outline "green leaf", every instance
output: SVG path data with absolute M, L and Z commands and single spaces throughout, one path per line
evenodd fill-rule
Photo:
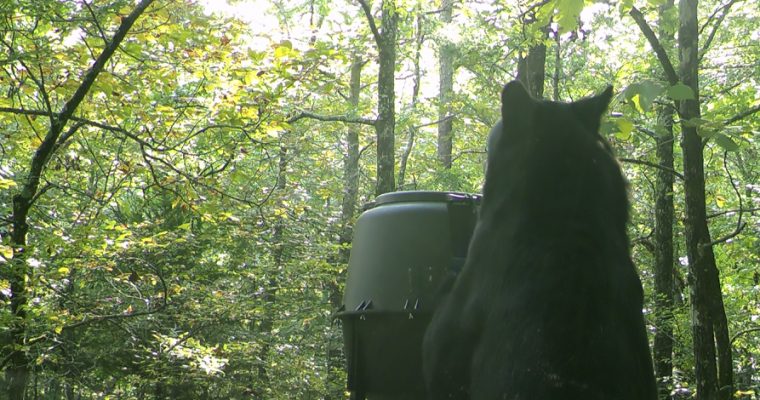
M 610 135 L 619 131 L 618 127 L 617 129 L 617 124 L 613 122 L 608 119 L 603 119 L 600 128 L 600 133 L 604 135 L 605 136 Z
M 560 32 L 562 33 L 574 30 L 578 24 L 580 14 L 584 7 L 584 0 L 557 0 L 557 20 Z
M 684 100 L 690 100 L 695 99 L 695 95 L 693 90 L 688 86 L 682 83 L 677 83 L 679 84 L 674 85 L 667 89 L 667 96 L 672 99 L 677 101 Z
M 631 100 L 633 104 L 636 111 L 640 113 L 647 111 L 642 107 L 641 102 L 641 98 L 640 94 L 637 94 L 633 96 Z
M 716 195 L 715 198 L 716 205 L 720 208 L 721 208 L 725 207 L 726 203 L 726 201 L 725 197 L 718 195 Z
M 292 42 L 288 40 L 283 40 L 285 41 L 280 42 L 278 46 L 276 47 L 274 55 L 275 58 L 278 59 L 285 57 L 291 54 L 293 47 Z
M 633 122 L 628 119 L 624 118 L 620 118 L 615 121 L 618 131 L 615 136 L 619 139 L 627 141 L 631 138 L 631 134 L 634 126 Z
M 706 139 L 712 138 L 718 134 L 723 129 L 722 125 L 710 120 L 695 117 L 695 118 L 690 119 L 683 122 L 684 126 L 689 127 L 696 128 L 698 135 Z
M 290 50 L 290 48 L 284 46 L 280 46 L 275 49 L 274 55 L 275 59 L 280 59 L 285 57 L 289 54 Z
M 711 121 L 704 119 L 696 117 L 690 119 L 683 122 L 684 126 L 689 127 L 699 127 L 703 125 L 711 123 L 709 122 Z
M 639 90 L 639 104 L 641 108 L 645 111 L 650 111 L 655 99 L 663 93 L 665 89 L 662 85 L 656 82 L 652 81 L 645 81 L 640 83 Z
M 716 130 L 707 126 L 700 126 L 698 127 L 697 128 L 697 134 L 701 137 L 708 139 L 713 137 L 717 134 Z
M 640 82 L 637 82 L 630 85 L 623 91 L 625 98 L 633 103 L 635 109 L 639 112 L 650 112 L 655 99 L 665 91 L 665 87 L 658 82 L 650 80 Z
M 721 147 L 727 151 L 736 151 L 739 149 L 739 145 L 735 142 L 729 137 L 721 133 L 717 133 L 714 137 L 716 143 Z
M 634 2 L 633 0 L 621 0 L 618 5 L 618 12 L 619 10 L 621 16 L 626 14 L 630 11 L 633 6 Z

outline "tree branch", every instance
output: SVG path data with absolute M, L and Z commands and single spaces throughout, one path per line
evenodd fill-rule
M 678 172 L 673 169 L 662 166 L 651 162 L 641 160 L 626 158 L 621 158 L 619 161 L 634 164 L 643 165 L 659 169 L 665 171 L 669 172 L 681 180 L 684 180 L 684 176 Z
M 66 133 L 62 134 L 59 138 L 54 148 L 57 149 L 66 143 L 81 127 L 85 125 L 85 122 L 81 121 L 76 121 L 76 123 L 71 126 Z
M 456 116 L 453 114 L 449 114 L 443 118 L 438 120 L 414 126 L 413 128 L 416 129 L 433 125 L 436 125 L 452 119 Z
M 49 116 L 51 113 L 43 111 L 37 110 L 31 110 L 9 107 L 0 107 L 0 113 L 9 113 L 22 115 L 45 116 Z
M 54 149 L 60 135 L 66 124 L 71 118 L 78 105 L 83 101 L 99 74 L 104 68 L 106 63 L 116 50 L 135 21 L 154 0 L 142 0 L 136 7 L 122 22 L 109 45 L 105 47 L 94 63 L 87 72 L 81 84 L 72 96 L 64 105 L 60 113 L 56 114 L 50 114 L 51 124 L 47 134 L 33 156 L 27 180 L 20 192 L 13 198 L 13 209 L 15 224 L 19 227 L 26 224 L 26 218 L 29 208 L 37 190 L 42 172 Z
M 65 104 L 58 118 L 61 125 L 65 124 L 74 112 L 91 88 L 100 72 L 104 69 L 106 63 L 118 48 L 132 26 L 139 17 L 154 0 L 142 0 L 129 15 L 122 20 L 122 22 L 111 41 L 104 49 L 84 77 L 82 83 L 77 89 L 72 97 Z
M 729 168 L 727 159 L 728 155 L 728 151 L 724 151 L 723 159 L 724 169 L 726 171 L 728 179 L 737 197 L 739 205 L 739 210 L 736 229 L 735 228 L 734 232 L 722 238 L 713 241 L 707 246 L 713 246 L 725 242 L 734 237 L 740 234 L 746 226 L 746 222 L 742 221 L 743 213 L 741 210 L 744 208 L 743 201 L 741 194 L 732 176 Z
M 715 240 L 706 245 L 705 246 L 705 247 L 709 247 L 726 242 L 731 239 L 737 236 L 743 231 L 747 224 L 746 222 L 741 222 L 740 220 L 739 224 L 735 230 L 731 233 L 721 238 Z
M 76 328 L 85 325 L 98 322 L 110 320 L 119 319 L 132 318 L 142 316 L 151 315 L 163 310 L 165 308 L 165 304 L 160 305 L 160 306 L 150 310 L 134 312 L 129 314 L 122 313 L 118 314 L 99 315 L 88 318 L 82 320 L 62 327 L 62 330 L 68 330 Z
M 292 123 L 305 118 L 313 119 L 325 122 L 336 122 L 355 123 L 367 125 L 375 125 L 377 120 L 359 117 L 355 117 L 335 115 L 323 115 L 314 113 L 307 111 L 301 111 L 300 113 L 287 119 L 287 123 Z
M 670 85 L 675 85 L 678 81 L 678 76 L 664 48 L 659 41 L 656 35 L 652 30 L 646 21 L 642 13 L 636 7 L 632 7 L 629 13 L 637 24 L 644 35 L 655 52 L 665 73 Z
M 722 12 L 721 14 L 713 24 L 709 34 L 698 54 L 698 62 L 701 62 L 702 59 L 711 45 L 717 32 L 725 18 L 728 14 L 730 9 L 738 0 L 730 0 L 729 2 L 716 9 L 699 31 L 700 37 L 703 31 L 713 20 L 718 13 Z
M 107 46 L 108 42 L 107 37 L 104 30 L 99 22 L 95 13 L 93 9 L 92 8 L 91 4 L 86 1 L 81 2 L 84 4 L 88 11 L 91 17 L 93 22 L 100 34 L 101 38 Z
M 656 132 L 653 131 L 649 129 L 642 127 L 637 127 L 637 130 L 647 136 L 648 138 L 656 140 L 657 136 Z
M 760 331 L 760 326 L 756 327 L 754 327 L 743 330 L 736 333 L 731 339 L 730 343 L 731 343 L 732 346 L 736 340 L 740 337 L 746 334 Z
M 714 213 L 707 215 L 707 219 L 710 219 L 718 217 L 724 215 L 732 213 L 750 213 L 758 211 L 760 211 L 760 207 L 755 207 L 757 208 L 740 209 L 736 209 L 726 210 L 719 212 Z
M 123 135 L 141 145 L 156 151 L 162 151 L 173 150 L 175 146 L 164 146 L 159 143 L 151 143 L 124 128 L 107 124 L 76 116 L 73 116 L 69 119 L 81 125 L 85 125 L 116 133 Z M 236 129 L 246 133 L 250 141 L 257 144 L 265 145 L 269 143 L 249 137 L 248 132 L 252 130 L 256 131 L 256 127 L 249 129 L 243 126 L 225 125 L 216 124 L 214 125 L 209 125 L 199 129 L 193 133 L 193 137 L 197 135 L 212 129 Z M 49 116 L 48 112 L 37 110 L 32 110 L 8 107 L 0 107 L 0 113 L 9 113 L 21 115 L 44 116 Z M 65 135 L 58 139 L 58 147 L 69 137 Z M 54 117 L 58 115 L 54 113 Z
M 377 27 L 373 16 L 372 15 L 371 10 L 369 6 L 365 0 L 357 0 L 360 4 L 365 15 L 368 21 L 370 29 L 376 42 L 378 46 L 382 43 L 382 37 Z
M 752 115 L 760 111 L 760 104 L 758 104 L 753 107 L 738 114 L 730 118 L 723 122 L 724 125 L 729 125 Z

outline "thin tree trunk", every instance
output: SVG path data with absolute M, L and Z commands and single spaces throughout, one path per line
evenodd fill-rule
M 384 0 L 382 6 L 381 16 L 382 26 L 382 32 L 377 31 L 376 37 L 379 53 L 378 100 L 378 117 L 375 125 L 377 140 L 377 180 L 375 194 L 378 195 L 395 190 L 395 73 L 398 21 L 399 17 L 394 0 Z
M 347 128 L 345 156 L 343 160 L 343 194 L 338 239 L 339 249 L 335 259 L 331 261 L 344 265 L 348 263 L 350 254 L 349 245 L 352 240 L 352 229 L 357 207 L 359 183 L 359 136 L 361 129 L 359 124 L 349 124 Z M 325 400 L 335 400 L 344 398 L 345 384 L 342 379 L 336 379 L 341 375 L 334 372 L 343 370 L 342 343 L 337 339 L 338 331 L 332 331 L 336 336 L 326 342 L 327 354 L 328 384 Z M 348 102 L 353 116 L 357 113 L 361 88 L 361 72 L 365 62 L 359 53 L 355 53 L 351 64 Z M 345 281 L 345 269 L 344 272 L 336 274 L 335 279 L 327 283 L 329 292 L 331 309 L 336 310 L 342 305 L 342 292 L 339 283 Z
M 415 40 L 416 44 L 414 62 L 414 83 L 410 108 L 415 109 L 418 103 L 419 93 L 421 85 L 421 73 L 420 60 L 422 47 L 424 43 L 425 38 L 423 30 L 423 14 L 419 13 L 417 17 L 417 22 Z M 408 162 L 415 142 L 415 137 L 418 129 L 414 127 L 409 127 L 409 134 L 406 145 L 403 150 L 399 164 L 398 182 L 397 186 L 399 190 L 403 190 L 406 183 L 405 181 Z M 449 165 L 450 161 L 451 148 L 449 139 Z M 440 135 L 439 137 L 439 147 L 440 145 Z M 439 134 L 440 132 L 440 124 L 439 126 Z M 440 146 L 439 148 L 439 156 L 440 154 Z
M 658 164 L 664 168 L 657 170 L 655 201 L 655 243 L 654 290 L 655 308 L 654 315 L 655 333 L 653 349 L 655 373 L 658 384 L 659 399 L 668 399 L 672 388 L 673 356 L 673 322 L 674 276 L 673 228 L 674 213 L 673 190 L 674 178 L 672 173 L 668 171 L 673 169 L 674 164 L 673 151 L 673 110 L 671 105 L 664 105 L 658 111 L 658 117 L 657 154 Z
M 410 156 L 415 142 L 416 130 L 414 127 L 410 127 L 406 145 L 402 154 L 399 166 L 399 175 L 398 190 L 406 190 L 406 181 L 405 183 L 407 164 Z
M 552 78 L 553 100 L 558 101 L 560 100 L 559 87 L 561 71 L 562 64 L 561 51 L 561 37 L 559 33 L 559 29 L 554 33 L 556 46 L 555 47 L 555 61 L 553 74 Z
M 686 234 L 687 254 L 689 259 L 692 323 L 698 400 L 729 399 L 732 394 L 732 364 L 727 322 L 723 304 L 719 278 L 706 217 L 704 164 L 702 140 L 695 127 L 682 124 L 682 143 L 684 166 L 686 213 Z M 680 118 L 685 121 L 700 117 L 698 67 L 698 39 L 697 0 L 681 0 L 679 7 L 680 23 L 678 35 L 680 58 L 679 76 L 682 82 L 693 90 L 695 99 L 680 101 Z M 718 347 L 718 365 L 716 365 L 716 343 Z
M 452 157 L 453 139 L 452 134 L 453 124 L 453 120 L 448 117 L 451 112 L 451 103 L 453 92 L 454 62 L 455 48 L 453 44 L 446 41 L 440 45 L 439 54 L 439 71 L 438 120 L 440 121 L 438 125 L 438 132 L 437 151 L 438 159 L 444 169 L 450 169 L 452 165 Z M 441 7 L 440 20 L 444 27 L 452 22 L 453 0 L 443 0 Z
M 517 78 L 526 88 L 533 97 L 539 99 L 543 98 L 544 87 L 546 72 L 545 68 L 547 51 L 546 46 L 542 43 L 530 47 L 526 55 L 520 54 L 518 61 L 518 67 Z M 541 30 L 545 35 L 548 30 L 548 26 Z
M 673 236 L 674 206 L 673 195 L 674 175 L 668 171 L 674 169 L 673 105 L 665 104 L 657 108 L 657 147 L 656 154 L 658 163 L 663 169 L 658 169 L 655 186 L 655 264 L 654 268 L 655 282 L 655 308 L 654 315 L 655 333 L 653 349 L 654 366 L 658 387 L 659 399 L 664 400 L 669 399 L 672 388 L 673 360 L 673 316 L 674 288 L 674 257 Z M 659 29 L 660 42 L 673 43 L 675 35 L 666 29 Z M 666 12 L 674 6 L 674 0 L 670 0 L 659 8 L 659 19 L 663 19 Z
M 274 312 L 280 280 L 279 273 L 284 269 L 285 255 L 285 237 L 286 219 L 281 216 L 277 216 L 273 226 L 272 241 L 272 256 L 274 268 L 266 279 L 266 283 L 261 298 L 267 311 L 261 318 L 260 331 L 264 340 L 259 351 L 258 377 L 262 385 L 259 389 L 257 395 L 262 398 L 268 397 L 264 389 L 271 387 L 271 381 L 275 378 L 270 375 L 268 368 L 269 355 L 274 338 L 274 329 L 275 316 Z M 281 143 L 278 158 L 278 174 L 275 189 L 280 199 L 277 203 L 277 207 L 284 207 L 285 191 L 287 187 L 288 150 L 286 143 Z M 285 132 L 280 139 L 284 141 L 289 132 Z
M 8 400 L 24 400 L 31 367 L 31 362 L 23 349 L 29 345 L 27 339 L 27 315 L 28 299 L 26 282 L 29 271 L 26 259 L 27 234 L 29 229 L 28 216 L 34 202 L 39 195 L 39 184 L 47 164 L 56 148 L 58 143 L 73 135 L 81 125 L 74 125 L 64 132 L 66 125 L 91 88 L 96 79 L 133 25 L 153 0 L 144 0 L 137 4 L 131 13 L 123 19 L 119 28 L 85 75 L 81 84 L 59 113 L 50 110 L 50 126 L 48 132 L 33 156 L 29 172 L 20 192 L 13 196 L 13 213 L 11 219 L 11 244 L 14 252 L 7 278 L 10 284 L 11 296 L 11 312 L 14 318 L 10 328 L 11 343 L 0 347 L 10 349 L 7 353 L 3 352 L 0 358 L 0 369 L 7 365 L 5 372 L 5 387 Z M 44 95 L 45 87 L 41 84 L 38 88 Z
M 689 284 L 697 396 L 699 400 L 729 399 L 732 395 L 733 381 L 732 359 L 727 320 L 721 292 L 719 275 L 714 256 L 706 215 L 703 144 L 695 126 L 681 123 L 681 141 L 684 163 L 684 184 L 686 216 L 685 224 L 687 253 L 689 261 Z M 680 0 L 679 5 L 679 20 L 678 43 L 680 66 L 677 75 L 663 47 L 636 7 L 632 7 L 630 13 L 654 49 L 671 86 L 679 81 L 693 89 L 694 99 L 676 101 L 681 121 L 687 121 L 700 116 L 698 71 L 699 67 L 698 32 L 698 0 Z M 718 362 L 716 364 L 716 343 Z
M 350 243 L 352 238 L 352 224 L 355 214 L 358 197 L 359 181 L 359 142 L 360 124 L 349 124 L 347 130 L 347 138 L 346 155 L 344 159 L 343 194 L 341 209 L 341 220 L 339 238 L 339 244 L 344 245 Z M 360 55 L 355 54 L 351 67 L 349 89 L 349 104 L 354 112 L 358 109 L 361 86 L 361 72 L 365 62 Z M 348 250 L 341 250 L 339 260 L 342 264 L 348 262 Z M 333 305 L 337 308 L 340 304 L 339 297 Z

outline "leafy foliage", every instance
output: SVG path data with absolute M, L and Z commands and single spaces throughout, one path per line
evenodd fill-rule
M 138 19 L 74 113 L 46 163 L 28 218 L 27 245 L 20 249 L 10 238 L 14 198 L 30 179 L 31 163 L 56 115 L 82 83 L 89 68 L 135 5 L 134 1 L 114 0 L 104 2 L 20 0 L 0 4 L 0 143 L 0 369 L 5 369 L 11 354 L 23 353 L 33 376 L 26 393 L 48 398 L 98 397 L 103 398 L 345 398 L 340 325 L 330 317 L 339 304 L 345 272 L 345 246 L 339 243 L 342 225 L 343 172 L 349 125 L 359 120 L 359 203 L 369 201 L 374 191 L 376 149 L 371 125 L 376 107 L 377 68 L 371 34 L 359 6 L 351 1 L 304 1 L 232 2 L 237 12 L 211 13 L 210 2 L 156 1 Z M 498 116 L 498 87 L 515 76 L 517 55 L 540 41 L 548 45 L 547 71 L 558 70 L 558 80 L 546 82 L 564 100 L 578 99 L 613 83 L 619 93 L 604 127 L 630 178 L 634 220 L 631 226 L 635 258 L 651 294 L 655 135 L 659 129 L 654 107 L 696 96 L 689 87 L 659 79 L 656 58 L 627 14 L 635 2 L 649 18 L 662 1 L 591 3 L 582 1 L 458 2 L 451 26 L 443 26 L 434 16 L 439 2 L 396 1 L 399 23 L 397 85 L 396 155 L 410 148 L 404 189 L 480 191 L 486 136 Z M 758 11 L 753 2 L 700 2 L 703 37 L 714 36 L 700 52 L 702 117 L 692 121 L 704 141 L 708 208 L 734 349 L 737 389 L 745 399 L 757 398 L 760 302 L 758 121 Z M 677 253 L 676 368 L 673 391 L 687 391 L 694 383 L 686 283 L 682 186 L 676 181 Z M 453 168 L 444 171 L 436 162 L 437 75 L 433 53 L 443 40 L 454 45 L 457 70 L 451 107 L 454 133 Z M 20 323 L 11 306 L 12 276 L 22 268 L 28 297 L 23 346 L 14 345 L 12 328 Z M 350 62 L 358 53 L 366 63 L 357 107 L 348 103 Z M 422 29 L 421 95 L 413 102 L 415 29 Z M 677 13 L 661 21 L 662 28 L 676 31 Z M 683 163 L 675 142 L 677 172 Z M 371 8 L 379 16 L 380 1 Z

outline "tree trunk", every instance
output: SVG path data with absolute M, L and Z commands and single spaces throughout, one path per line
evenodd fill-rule
M 689 262 L 692 323 L 698 400 L 729 399 L 732 394 L 732 364 L 727 322 L 720 287 L 719 276 L 711 243 L 706 214 L 703 144 L 696 127 L 681 123 L 682 137 L 681 145 L 683 150 L 686 212 L 686 243 Z M 680 22 L 678 36 L 680 63 L 679 73 L 681 81 L 694 91 L 694 99 L 684 100 L 679 104 L 682 121 L 700 117 L 698 67 L 698 41 L 697 0 L 681 0 L 679 7 Z M 718 366 L 716 366 L 716 342 L 718 347 Z
M 410 109 L 414 110 L 418 103 L 419 93 L 421 85 L 421 69 L 420 64 L 421 52 L 425 39 L 423 22 L 424 24 L 423 14 L 419 13 L 417 17 L 417 22 L 415 38 L 416 46 L 414 60 L 414 80 L 411 104 Z M 414 146 L 417 129 L 416 127 L 409 127 L 409 134 L 406 145 L 403 150 L 399 164 L 398 182 L 397 186 L 399 190 L 405 190 L 406 180 L 406 173 L 408 162 Z M 450 139 L 449 141 L 449 166 L 451 152 Z M 439 147 L 440 145 L 440 136 L 439 138 Z
M 403 151 L 401 155 L 401 159 L 399 165 L 398 190 L 409 190 L 406 181 L 406 173 L 408 161 L 415 143 L 416 135 L 416 130 L 413 126 L 409 128 L 409 133 L 406 144 Z
M 530 94 L 535 98 L 539 99 L 543 98 L 545 78 L 545 73 L 546 56 L 547 50 L 542 41 L 541 44 L 531 46 L 526 54 L 520 53 L 518 64 L 517 80 L 523 83 Z M 542 29 L 545 35 L 549 27 Z
M 438 132 L 437 151 L 438 159 L 444 169 L 450 169 L 452 165 L 452 155 L 453 139 L 452 135 L 453 121 L 449 116 L 451 112 L 451 108 L 450 104 L 453 93 L 454 63 L 455 48 L 453 44 L 445 40 L 440 46 L 439 51 L 439 89 L 438 102 Z M 440 20 L 444 27 L 452 22 L 453 0 L 443 0 L 441 7 Z
M 282 216 L 277 216 L 273 226 L 272 239 L 272 256 L 274 268 L 266 279 L 261 299 L 267 312 L 261 316 L 260 332 L 264 340 L 259 351 L 259 357 L 260 363 L 257 370 L 259 380 L 262 384 L 257 393 L 258 397 L 265 398 L 271 395 L 264 392 L 265 389 L 271 387 L 270 381 L 277 378 L 271 376 L 268 369 L 269 354 L 272 346 L 274 336 L 275 308 L 280 279 L 279 274 L 285 267 L 285 239 L 286 219 Z M 284 207 L 285 191 L 287 187 L 288 147 L 284 142 L 290 132 L 286 132 L 282 135 L 278 159 L 278 173 L 275 188 L 280 199 L 276 203 L 278 207 Z
M 674 288 L 674 258 L 673 235 L 674 209 L 673 195 L 674 175 L 669 171 L 674 170 L 673 104 L 666 104 L 658 107 L 656 136 L 657 146 L 656 154 L 658 163 L 662 168 L 657 170 L 655 189 L 655 259 L 654 273 L 655 277 L 654 292 L 655 306 L 654 315 L 655 333 L 653 349 L 654 366 L 660 400 L 669 399 L 672 388 L 673 360 L 673 318 Z M 672 44 L 674 40 L 674 34 L 666 29 L 660 29 L 659 35 L 661 43 Z M 659 8 L 659 19 L 663 20 L 666 12 L 674 6 L 674 0 L 670 0 Z
M 5 389 L 9 400 L 24 400 L 31 369 L 31 362 L 28 358 L 26 348 L 29 344 L 27 340 L 27 317 L 28 297 L 26 284 L 29 268 L 26 262 L 27 254 L 28 215 L 39 194 L 39 184 L 47 164 L 58 144 L 74 134 L 81 125 L 77 124 L 72 126 L 64 133 L 64 128 L 93 85 L 96 79 L 133 25 L 153 0 L 141 0 L 128 16 L 124 17 L 119 28 L 85 75 L 81 84 L 59 112 L 50 109 L 50 127 L 45 137 L 33 156 L 30 168 L 20 192 L 13 196 L 13 213 L 11 219 L 11 244 L 14 253 L 10 265 L 10 271 L 4 274 L 10 284 L 11 296 L 11 312 L 13 319 L 10 328 L 10 343 L 0 343 L 0 348 L 7 349 L 0 353 L 0 359 L 6 362 L 5 377 Z M 39 87 L 39 91 L 45 91 L 46 87 Z
M 343 265 L 348 263 L 350 253 L 349 246 L 352 240 L 352 227 L 357 207 L 359 184 L 359 136 L 361 129 L 359 124 L 349 124 L 347 128 L 345 155 L 343 159 L 343 192 L 338 240 L 339 248 L 335 258 L 331 262 Z M 326 341 L 327 353 L 328 385 L 325 400 L 335 400 L 344 398 L 345 384 L 342 379 L 337 379 L 340 375 L 334 372 L 343 370 L 342 344 L 339 339 L 340 333 L 333 329 L 329 340 Z M 357 113 L 361 88 L 361 72 L 365 62 L 359 54 L 355 53 L 351 64 L 348 102 L 353 116 Z M 336 310 L 342 305 L 342 292 L 339 283 L 345 281 L 345 270 L 341 273 L 337 273 L 333 280 L 327 282 L 330 303 L 332 310 Z
M 562 65 L 561 50 L 561 36 L 558 29 L 554 32 L 555 48 L 555 58 L 554 69 L 552 79 L 552 83 L 553 95 L 552 100 L 556 101 L 560 101 L 559 85 L 560 81 L 561 69 Z
M 658 110 L 657 137 L 657 157 L 658 163 L 663 169 L 657 169 L 655 201 L 655 239 L 654 294 L 655 306 L 654 317 L 655 333 L 653 351 L 654 365 L 660 399 L 668 399 L 672 388 L 673 356 L 673 316 L 674 282 L 673 226 L 674 214 L 673 192 L 674 176 L 669 170 L 673 169 L 674 164 L 673 145 L 673 110 L 671 105 L 664 105 Z
M 346 154 L 344 158 L 343 193 L 341 208 L 341 220 L 339 236 L 339 244 L 344 245 L 350 243 L 352 238 L 352 223 L 355 215 L 359 186 L 359 142 L 360 124 L 349 124 L 347 130 L 347 139 Z M 353 114 L 358 109 L 361 86 L 361 70 L 366 62 L 356 53 L 351 66 L 349 89 L 349 103 Z M 347 263 L 348 259 L 348 249 L 341 249 L 338 262 Z M 340 304 L 340 298 L 333 305 L 337 308 Z
M 379 54 L 378 97 L 378 117 L 375 125 L 377 140 L 377 179 L 375 195 L 395 191 L 395 74 L 398 19 L 398 13 L 393 0 L 384 0 L 382 6 L 382 31 L 377 38 Z

